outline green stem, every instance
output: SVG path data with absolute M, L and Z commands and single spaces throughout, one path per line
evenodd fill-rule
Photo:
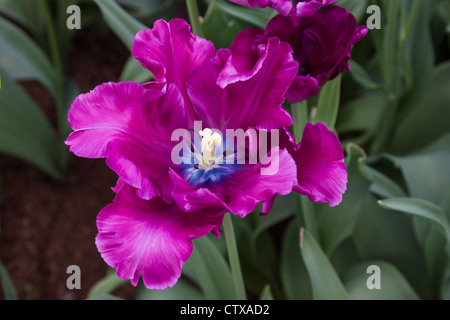
M 317 221 L 313 203 L 309 199 L 307 196 L 302 195 L 298 195 L 299 200 L 298 208 L 298 212 L 300 208 L 301 214 L 299 217 L 301 222 L 301 226 L 306 228 L 315 238 L 315 239 L 319 240 L 319 233 L 317 225 Z
M 244 283 L 240 265 L 238 252 L 235 237 L 234 231 L 231 218 L 230 213 L 226 213 L 224 217 L 223 224 L 227 248 L 231 270 L 237 298 L 239 300 L 246 300 L 246 295 Z
M 304 128 L 306 124 L 309 120 L 308 109 L 308 104 L 306 99 L 304 102 L 291 104 L 291 113 L 293 118 L 294 124 L 294 134 L 295 140 L 297 143 L 301 140 L 303 133 Z
M 204 37 L 202 27 L 200 21 L 199 8 L 198 10 L 197 0 L 186 0 L 186 4 L 190 21 L 192 28 L 193 33 L 201 37 Z

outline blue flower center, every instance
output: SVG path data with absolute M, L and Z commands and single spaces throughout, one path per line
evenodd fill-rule
M 227 159 L 234 158 L 234 150 L 230 151 L 225 151 L 226 144 L 220 132 L 215 132 L 208 128 L 199 131 L 197 138 L 201 137 L 201 139 L 194 139 L 195 142 L 189 150 L 185 149 L 187 154 L 182 156 L 186 160 L 180 166 L 180 173 L 189 184 L 196 188 L 204 187 L 208 188 L 215 184 L 219 183 L 224 179 L 230 176 L 238 170 L 238 166 L 232 161 L 227 161 Z

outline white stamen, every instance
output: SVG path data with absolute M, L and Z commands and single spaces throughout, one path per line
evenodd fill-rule
M 216 161 L 215 154 L 215 149 L 222 144 L 222 138 L 220 134 L 216 132 L 213 133 L 211 129 L 205 128 L 204 130 L 200 130 L 198 134 L 202 137 L 201 144 L 201 148 L 202 156 L 196 155 L 198 159 L 202 162 L 202 164 L 208 167 L 214 165 Z

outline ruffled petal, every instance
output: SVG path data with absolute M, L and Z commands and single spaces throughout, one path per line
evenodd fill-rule
M 304 76 L 300 75 L 296 75 L 294 79 L 287 91 L 285 96 L 288 102 L 293 103 L 301 102 L 307 99 L 316 95 L 320 92 L 320 87 L 319 83 L 317 79 L 309 75 Z
M 223 132 L 227 129 L 241 129 L 246 130 L 250 127 L 265 129 L 271 129 L 292 125 L 292 119 L 287 111 L 280 107 L 284 101 L 284 94 L 292 81 L 298 69 L 298 64 L 292 58 L 291 49 L 287 43 L 282 43 L 276 38 L 271 38 L 268 42 L 264 55 L 257 62 L 254 70 L 242 77 L 240 73 L 224 67 L 232 56 L 228 49 L 222 49 L 218 51 L 216 57 L 195 70 L 188 79 L 187 89 L 195 110 L 204 127 L 215 128 Z
M 295 6 L 292 14 L 298 17 L 307 17 L 311 16 L 315 14 L 317 10 L 324 6 L 332 4 L 336 2 L 338 0 L 296 0 L 297 4 Z
M 176 18 L 168 22 L 161 20 L 155 21 L 153 28 L 139 31 L 136 35 L 133 42 L 132 52 L 134 56 L 142 65 L 153 73 L 157 82 L 167 83 L 171 83 L 177 86 L 186 102 L 186 114 L 189 121 L 195 120 L 195 116 L 190 105 L 189 99 L 186 92 L 185 85 L 187 78 L 191 72 L 197 68 L 205 61 L 211 58 L 215 53 L 215 49 L 213 43 L 207 40 L 197 36 L 190 31 L 190 26 L 185 20 Z
M 177 88 L 172 85 L 168 86 L 166 94 L 158 90 L 146 89 L 137 83 L 129 82 L 108 83 L 98 86 L 89 93 L 79 95 L 73 103 L 69 112 L 69 121 L 71 126 L 75 131 L 71 133 L 66 142 L 72 152 L 81 157 L 94 158 L 106 158 L 106 162 L 125 182 L 138 189 L 138 195 L 146 200 L 156 196 L 161 196 L 170 202 L 170 179 L 168 179 L 168 167 L 172 165 L 171 156 L 171 151 L 174 144 L 171 140 L 172 131 L 185 125 L 183 100 Z
M 308 17 L 291 15 L 286 17 L 279 15 L 270 20 L 264 32 L 264 38 L 277 37 L 282 41 L 289 43 L 293 50 L 294 59 L 299 62 L 298 76 L 293 82 L 288 91 L 287 98 L 289 102 L 294 103 L 299 102 L 318 93 L 317 88 L 337 76 L 344 70 L 349 70 L 348 62 L 351 56 L 351 50 L 353 45 L 367 34 L 367 26 L 357 27 L 357 22 L 353 14 L 344 8 L 337 6 L 331 6 L 317 11 Z M 301 2 L 297 5 L 309 6 L 321 5 L 326 2 L 312 1 L 308 2 Z M 265 42 L 260 39 L 260 43 Z
M 308 122 L 305 127 L 301 142 L 292 155 L 297 165 L 297 173 L 298 185 L 294 186 L 294 191 L 308 196 L 311 201 L 316 202 L 327 202 L 331 206 L 337 206 L 342 200 L 342 195 L 346 191 L 347 181 L 347 174 L 342 147 L 336 135 L 322 123 L 317 123 L 314 125 Z
M 188 213 L 182 211 L 174 204 L 168 204 L 160 198 L 154 198 L 150 200 L 142 200 L 135 195 L 134 189 L 126 185 L 121 188 L 113 203 L 105 207 L 99 214 L 97 220 L 98 233 L 96 239 L 96 245 L 102 257 L 109 266 L 116 269 L 117 275 L 124 279 L 130 279 L 132 284 L 136 286 L 141 274 L 145 286 L 149 289 L 162 289 L 173 286 L 181 275 L 182 266 L 189 258 L 193 248 L 192 239 L 201 237 L 220 227 L 223 219 L 223 213 L 216 208 L 212 208 Z

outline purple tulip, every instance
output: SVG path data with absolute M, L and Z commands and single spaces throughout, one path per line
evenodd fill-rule
M 300 18 L 293 15 L 286 16 L 278 15 L 269 22 L 265 30 L 257 29 L 246 29 L 239 34 L 229 48 L 233 53 L 233 59 L 228 63 L 241 72 L 251 69 L 254 64 L 264 51 L 268 40 L 276 37 L 292 46 L 294 59 L 299 63 L 298 72 L 286 94 L 286 99 L 292 103 L 300 102 L 317 94 L 323 84 L 339 75 L 344 70 L 351 70 L 348 62 L 351 57 L 352 46 L 367 34 L 367 26 L 358 27 L 356 20 L 352 14 L 342 7 L 333 6 L 318 10 L 313 16 Z
M 92 158 L 106 158 L 106 164 L 119 175 L 114 201 L 100 212 L 97 219 L 98 232 L 96 245 L 104 260 L 117 271 L 118 276 L 136 285 L 141 275 L 146 288 L 161 289 L 174 285 L 181 274 L 181 268 L 192 252 L 192 239 L 201 237 L 211 232 L 218 237 L 224 213 L 229 212 L 244 217 L 255 209 L 259 203 L 263 203 L 263 214 L 267 213 L 276 195 L 285 195 L 294 190 L 307 195 L 314 201 L 338 205 L 348 181 L 341 146 L 335 135 L 322 124 L 307 125 L 302 142 L 297 146 L 283 129 L 292 125 L 292 117 L 281 107 L 286 92 L 298 71 L 298 63 L 293 59 L 291 47 L 277 38 L 269 38 L 252 68 L 240 73 L 229 64 L 232 59 L 230 49 L 222 49 L 216 52 L 212 43 L 191 33 L 189 26 L 184 20 L 176 19 L 169 22 L 157 20 L 152 29 L 139 31 L 134 40 L 132 53 L 155 77 L 155 81 L 143 85 L 132 82 L 106 83 L 98 86 L 88 93 L 79 95 L 73 103 L 69 112 L 69 121 L 73 130 L 66 142 L 72 152 L 81 157 Z M 242 149 L 236 146 L 229 133 L 242 132 L 246 134 Z
M 270 7 L 278 11 L 281 15 L 286 16 L 290 14 L 299 17 L 305 17 L 313 15 L 319 8 L 335 3 L 338 0 L 295 0 L 294 3 L 290 0 L 229 0 L 229 1 L 243 6 L 264 8 L 266 7 Z

